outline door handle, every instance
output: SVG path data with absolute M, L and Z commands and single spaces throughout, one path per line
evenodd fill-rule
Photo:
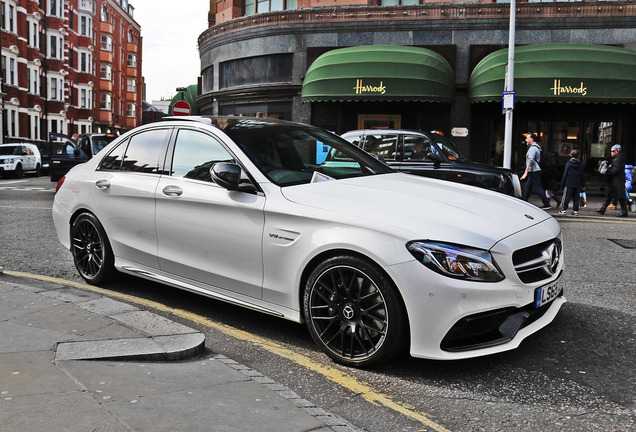
M 180 196 L 183 192 L 183 191 L 180 187 L 172 185 L 167 185 L 169 186 L 164 187 L 163 191 L 162 191 L 165 195 L 170 196 Z
M 96 187 L 101 190 L 105 190 L 109 188 L 110 186 L 110 182 L 107 180 L 98 180 L 95 184 Z

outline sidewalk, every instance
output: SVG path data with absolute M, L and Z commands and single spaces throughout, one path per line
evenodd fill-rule
M 604 202 L 604 194 L 599 189 L 599 184 L 593 183 L 587 187 L 587 205 L 584 207 L 580 206 L 578 216 L 572 216 L 573 209 L 572 202 L 570 202 L 566 215 L 558 215 L 560 201 L 558 202 L 553 198 L 550 199 L 551 209 L 546 210 L 550 215 L 560 218 L 589 217 L 620 220 L 631 219 L 636 219 L 636 213 L 629 211 L 627 218 L 620 218 L 615 216 L 620 212 L 620 206 L 616 209 L 608 208 L 603 216 L 595 211 L 600 208 Z M 543 204 L 535 192 L 530 195 L 529 202 L 534 204 L 540 207 Z M 562 196 L 559 193 L 559 198 Z
M 352 432 L 356 429 L 263 375 L 224 356 L 205 351 L 205 336 L 198 331 L 122 302 L 79 289 L 7 275 L 0 272 L 0 413 L 0 431 L 30 432 L 143 431 L 289 431 Z

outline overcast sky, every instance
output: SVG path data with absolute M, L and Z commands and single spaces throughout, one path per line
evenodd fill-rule
M 197 47 L 198 36 L 207 29 L 207 15 L 209 11 L 209 0 L 129 0 L 134 8 L 134 19 L 141 27 L 141 34 L 143 38 L 142 65 L 142 71 L 146 84 L 146 99 L 148 103 L 163 98 L 169 99 L 176 94 L 176 87 L 184 87 L 197 83 L 197 78 L 200 74 L 200 62 Z

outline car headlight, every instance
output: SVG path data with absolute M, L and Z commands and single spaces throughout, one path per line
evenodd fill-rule
M 496 264 L 489 251 L 459 245 L 430 241 L 412 241 L 407 244 L 407 249 L 415 258 L 427 267 L 436 272 L 449 277 L 460 279 L 483 282 L 497 282 L 503 280 L 505 277 Z

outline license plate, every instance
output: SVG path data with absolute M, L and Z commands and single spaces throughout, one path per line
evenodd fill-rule
M 535 292 L 535 307 L 539 308 L 549 303 L 555 299 L 559 294 L 561 290 L 560 281 L 560 277 L 554 281 L 547 285 L 537 288 Z

